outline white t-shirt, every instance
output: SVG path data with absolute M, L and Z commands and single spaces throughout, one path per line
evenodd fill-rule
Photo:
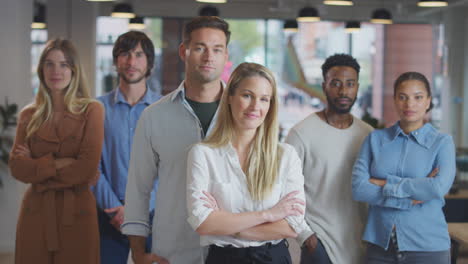
M 205 195 L 201 191 L 207 191 L 213 195 L 217 201 L 219 207 L 223 210 L 235 213 L 259 211 L 271 208 L 284 196 L 293 191 L 299 190 L 301 192 L 295 197 L 305 200 L 301 163 L 294 148 L 286 144 L 280 144 L 282 152 L 277 182 L 274 186 L 271 195 L 261 201 L 256 201 L 252 199 L 248 190 L 246 176 L 242 169 L 236 152 L 231 144 L 218 148 L 213 148 L 203 144 L 197 144 L 189 151 L 187 167 L 187 192 L 188 222 L 195 231 L 206 219 L 213 210 L 204 206 L 205 202 L 199 198 Z M 201 236 L 201 246 L 214 244 L 220 246 L 231 245 L 235 247 L 241 247 L 259 246 L 268 242 L 275 244 L 281 241 L 252 241 L 230 236 Z M 303 214 L 299 216 L 291 216 L 284 218 L 297 234 L 301 232 L 306 228 Z

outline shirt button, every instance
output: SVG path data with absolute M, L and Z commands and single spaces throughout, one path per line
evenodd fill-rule
M 415 135 L 418 135 L 418 132 L 415 132 Z

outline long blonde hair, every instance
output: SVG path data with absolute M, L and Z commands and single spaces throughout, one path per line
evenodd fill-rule
M 65 92 L 64 101 L 66 108 L 66 110 L 73 114 L 79 114 L 84 112 L 89 104 L 95 100 L 91 98 L 86 79 L 75 47 L 69 40 L 59 38 L 48 41 L 40 57 L 37 73 L 40 81 L 39 89 L 34 102 L 25 108 L 33 108 L 34 112 L 26 129 L 26 138 L 29 138 L 32 134 L 38 130 L 43 123 L 50 119 L 53 113 L 52 100 L 49 88 L 46 86 L 44 74 L 44 65 L 48 54 L 53 50 L 58 50 L 62 51 L 72 71 L 72 75 L 70 83 Z
M 203 143 L 213 147 L 221 147 L 230 143 L 234 135 L 234 123 L 228 97 L 234 95 L 239 85 L 244 79 L 252 77 L 261 77 L 266 79 L 271 84 L 272 90 L 272 95 L 270 101 L 270 106 L 264 121 L 257 129 L 255 137 L 247 161 L 247 185 L 252 198 L 259 201 L 264 199 L 270 195 L 278 176 L 279 162 L 281 155 L 278 144 L 279 131 L 278 124 L 278 103 L 276 82 L 273 75 L 270 70 L 260 64 L 252 63 L 242 63 L 233 72 L 221 99 L 217 122 L 212 133 Z

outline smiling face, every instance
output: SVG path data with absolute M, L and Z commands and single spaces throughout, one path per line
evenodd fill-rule
M 329 69 L 325 76 L 325 79 L 322 85 L 322 87 L 327 99 L 329 109 L 335 112 L 340 114 L 344 114 L 349 113 L 356 99 L 358 89 L 359 85 L 358 80 L 358 74 L 354 68 L 347 66 L 336 66 Z
M 211 28 L 201 28 L 191 32 L 190 41 L 186 44 L 181 44 L 179 51 L 179 55 L 185 63 L 186 77 L 187 79 L 196 81 L 202 84 L 219 80 L 224 69 L 225 64 L 228 58 L 228 53 L 226 45 L 226 36 L 222 30 Z
M 272 85 L 267 79 L 259 76 L 254 76 L 246 78 L 240 82 L 233 95 L 229 95 L 229 102 L 235 129 L 238 130 L 251 130 L 255 131 L 264 121 L 269 111 L 272 98 Z
M 404 81 L 396 87 L 394 98 L 395 107 L 398 114 L 400 118 L 400 123 L 411 124 L 421 126 L 423 125 L 425 115 L 430 106 L 431 98 L 428 93 L 428 91 L 424 83 L 418 80 L 408 80 Z
M 145 80 L 145 76 L 148 70 L 148 63 L 146 55 L 142 48 L 140 42 L 136 47 L 130 51 L 122 52 L 118 55 L 116 62 L 117 71 L 121 80 L 129 84 L 133 84 L 138 83 Z

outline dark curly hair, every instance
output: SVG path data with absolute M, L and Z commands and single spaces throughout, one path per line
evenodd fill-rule
M 334 54 L 326 59 L 324 63 L 322 65 L 322 71 L 323 77 L 325 80 L 327 72 L 333 67 L 338 66 L 348 66 L 352 68 L 357 71 L 358 77 L 360 70 L 360 66 L 356 59 L 351 56 L 347 54 Z
M 422 74 L 418 72 L 406 72 L 402 74 L 401 74 L 396 80 L 394 84 L 394 97 L 396 94 L 396 92 L 398 88 L 402 83 L 406 81 L 415 80 L 419 81 L 423 83 L 428 95 L 428 97 L 432 97 L 431 89 L 430 86 L 429 82 L 426 77 Z M 434 106 L 432 100 L 431 100 L 429 108 L 426 111 L 426 113 L 430 111 L 433 107 Z

